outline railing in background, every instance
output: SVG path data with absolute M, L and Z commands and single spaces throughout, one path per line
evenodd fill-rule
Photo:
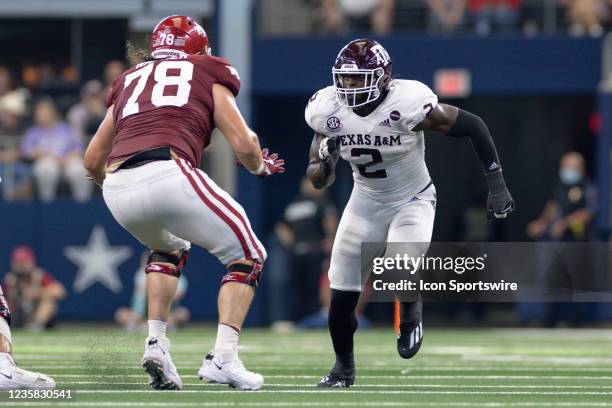
M 256 11 L 258 34 L 267 35 L 323 33 L 320 21 L 320 10 L 318 1 L 306 0 L 260 0 Z M 542 34 L 547 35 L 566 33 L 566 25 L 564 9 L 557 0 L 524 0 L 519 8 L 517 21 L 514 32 L 517 34 L 534 35 Z M 431 31 L 431 19 L 427 4 L 424 0 L 396 0 L 396 5 L 394 23 L 394 33 L 427 33 Z M 464 27 L 457 33 L 461 34 L 474 34 L 473 20 L 468 10 L 466 10 Z

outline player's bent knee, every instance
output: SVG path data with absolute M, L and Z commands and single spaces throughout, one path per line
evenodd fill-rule
M 152 272 L 165 274 L 176 277 L 180 277 L 182 270 L 186 264 L 189 252 L 188 248 L 187 249 L 180 250 L 179 256 L 173 254 L 157 251 L 151 251 L 147 263 L 145 270 L 145 274 L 154 273 Z
M 222 285 L 229 282 L 236 282 L 245 284 L 256 288 L 259 284 L 263 268 L 263 264 L 258 261 L 242 260 L 233 263 L 227 266 L 228 272 L 223 276 L 221 284 Z

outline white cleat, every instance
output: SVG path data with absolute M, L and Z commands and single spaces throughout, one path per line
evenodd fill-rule
M 0 353 L 0 390 L 19 390 L 54 389 L 56 385 L 53 379 L 43 374 L 22 369 L 16 366 L 15 362 L 9 354 L 5 353 Z
M 145 340 L 144 353 L 141 362 L 142 366 L 149 375 L 151 388 L 165 390 L 178 390 L 182 389 L 182 382 L 178 374 L 169 352 L 170 346 L 169 340 L 165 337 L 149 337 Z
M 255 373 L 247 370 L 237 355 L 233 361 L 224 363 L 210 352 L 204 360 L 202 365 L 198 372 L 199 378 L 210 383 L 227 384 L 231 387 L 241 390 L 259 390 L 262 386 L 264 382 L 264 378 L 261 374 Z

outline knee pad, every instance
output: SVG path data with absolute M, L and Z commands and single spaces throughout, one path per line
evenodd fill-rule
M 180 277 L 182 269 L 186 264 L 189 252 L 189 250 L 185 249 L 181 251 L 180 256 L 178 256 L 167 253 L 152 250 L 147 261 L 147 265 L 145 269 L 146 274 L 154 272 L 166 274 L 171 276 Z M 168 263 L 172 264 L 172 266 L 164 265 L 160 265 L 159 262 Z
M 228 282 L 239 282 L 256 288 L 258 286 L 262 271 L 263 265 L 257 261 L 250 263 L 244 263 L 244 261 L 239 261 L 232 264 L 227 267 L 228 271 L 222 278 L 221 285 L 222 285 Z

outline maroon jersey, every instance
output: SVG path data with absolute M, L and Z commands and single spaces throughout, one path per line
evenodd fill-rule
M 209 144 L 211 133 L 214 128 L 212 88 L 215 83 L 226 86 L 235 96 L 239 93 L 240 81 L 237 71 L 225 59 L 204 55 L 190 55 L 183 58 L 156 60 L 139 64 L 127 70 L 114 81 L 107 97 L 106 106 L 114 105 L 114 119 L 116 127 L 116 134 L 108 160 L 108 165 L 122 161 L 140 152 L 164 146 L 170 147 L 175 153 L 187 160 L 194 166 L 199 167 L 203 149 Z

